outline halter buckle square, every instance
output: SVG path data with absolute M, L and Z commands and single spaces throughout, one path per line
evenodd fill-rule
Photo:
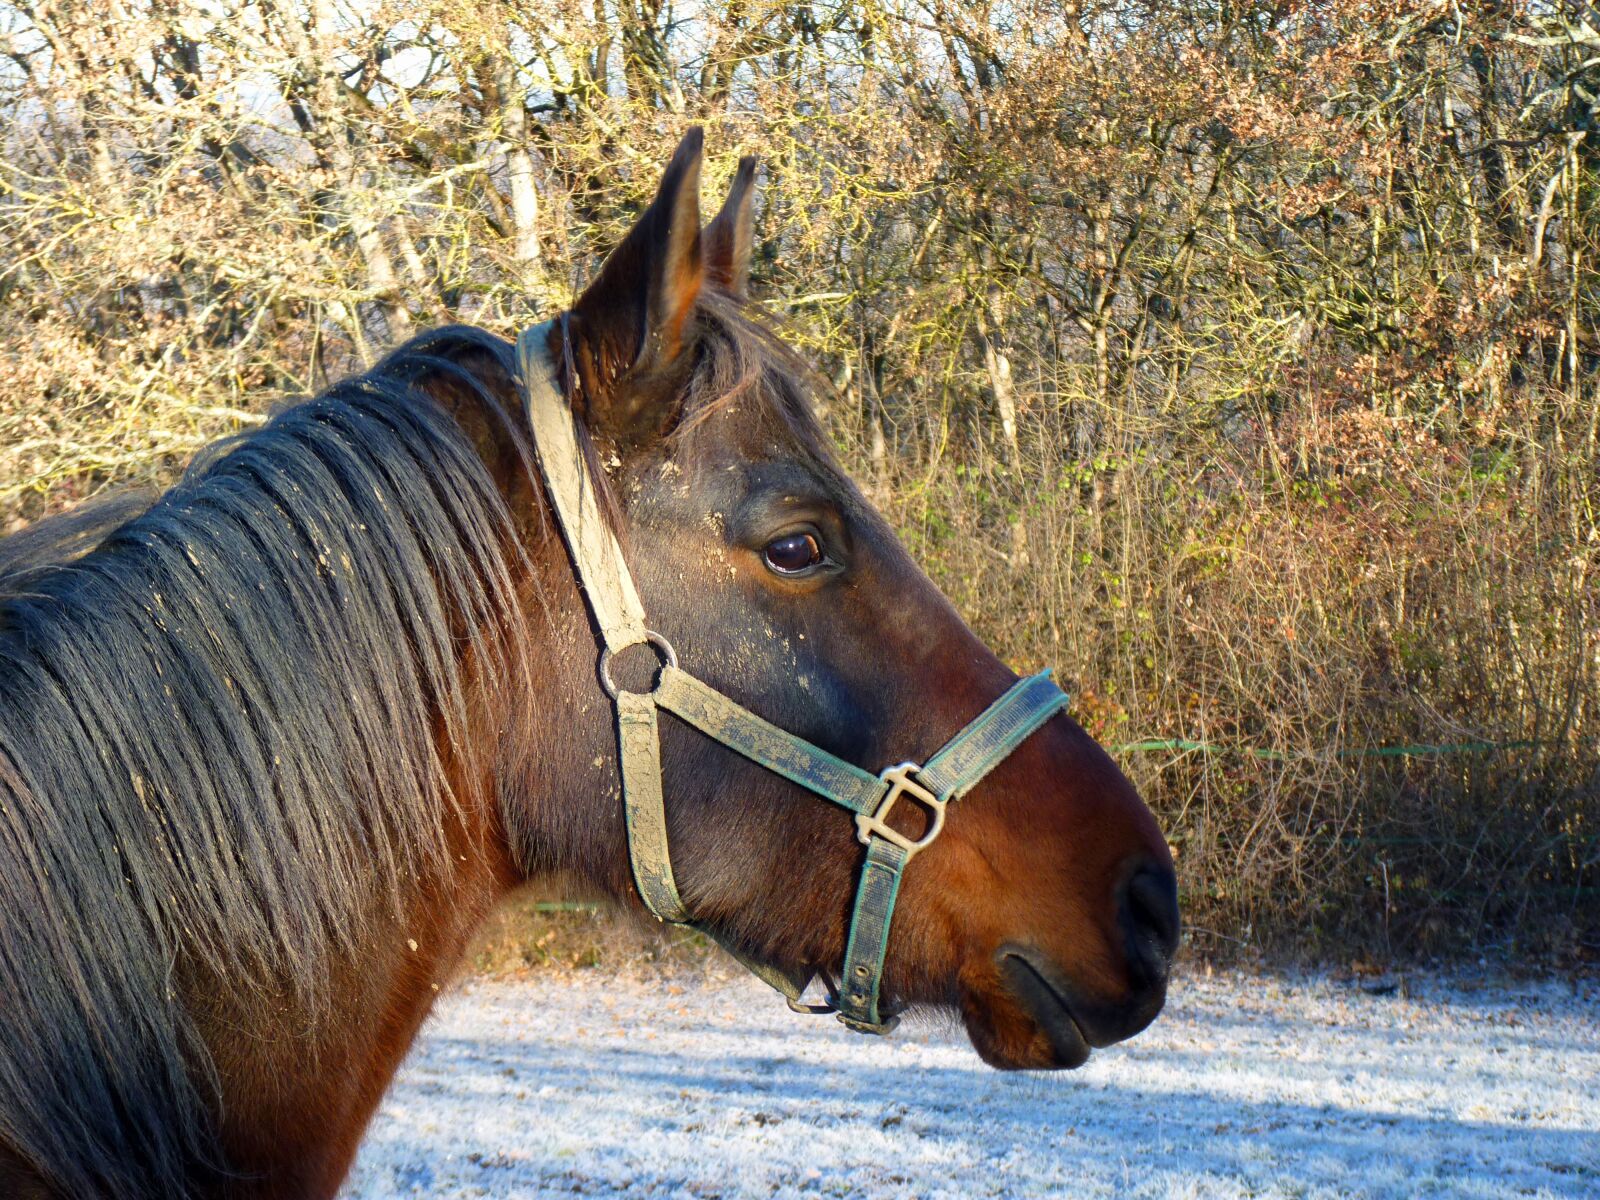
M 915 762 L 907 762 L 886 768 L 878 777 L 890 787 L 873 812 L 857 814 L 858 840 L 867 845 L 874 836 L 881 837 L 904 850 L 908 859 L 933 841 L 943 829 L 947 802 L 920 784 L 915 777 L 921 768 Z M 903 796 L 922 806 L 929 813 L 929 825 L 920 839 L 912 839 L 892 828 L 886 822 L 895 802 Z

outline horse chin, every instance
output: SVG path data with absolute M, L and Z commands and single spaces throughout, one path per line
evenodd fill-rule
M 962 1001 L 964 1023 L 975 1050 L 988 1065 L 1003 1070 L 1070 1070 L 1082 1066 L 1090 1057 L 1091 1045 L 1062 990 L 1053 980 L 1054 972 L 1041 971 L 1031 955 L 1007 946 L 994 956 L 1001 986 L 983 993 L 965 992 Z
M 964 989 L 962 1006 L 970 1038 L 984 1061 L 1003 1069 L 1075 1069 L 1088 1060 L 1092 1049 L 1101 1049 L 1137 1035 L 1161 1012 L 1166 996 L 1165 980 L 1133 991 L 1124 999 L 1103 996 L 1075 981 L 1048 956 L 1030 945 L 1004 944 L 995 951 L 981 989 Z

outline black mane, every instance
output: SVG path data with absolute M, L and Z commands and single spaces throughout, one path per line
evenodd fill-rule
M 438 861 L 450 806 L 477 800 L 451 794 L 434 739 L 460 753 L 468 695 L 458 665 L 466 646 L 493 662 L 508 653 L 489 632 L 511 615 L 511 517 L 488 469 L 456 419 L 416 384 L 427 376 L 496 415 L 505 411 L 462 358 L 486 356 L 510 377 L 511 347 L 479 331 L 452 328 L 421 336 L 376 367 L 227 444 L 177 486 L 83 552 L 66 537 L 40 539 L 60 552 L 0 553 L 0 719 L 0 1138 L 68 1196 L 182 1196 L 214 1144 L 206 1058 L 173 981 L 193 972 L 225 979 L 241 993 L 290 994 L 315 1011 L 330 959 L 373 926 L 372 893 Z

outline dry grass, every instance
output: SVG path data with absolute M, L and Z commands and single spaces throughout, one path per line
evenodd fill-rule
M 567 900 L 538 900 L 518 894 L 500 907 L 476 937 L 466 960 L 472 970 L 495 975 L 512 975 L 532 971 L 571 971 L 602 967 L 612 970 L 649 968 L 663 963 L 680 964 L 702 961 L 716 950 L 702 935 L 674 928 L 645 923 L 613 907 Z

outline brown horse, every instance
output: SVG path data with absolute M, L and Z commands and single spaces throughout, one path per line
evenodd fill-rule
M 521 882 L 559 871 L 635 908 L 612 711 L 596 675 L 596 631 L 547 503 L 511 346 L 482 332 L 454 327 L 418 337 L 378 366 L 221 448 L 146 510 L 84 540 L 82 523 L 33 529 L 0 576 L 0 1195 L 7 1197 L 332 1197 L 375 1107 L 483 915 Z M 653 627 L 671 638 L 684 669 L 784 730 L 861 767 L 925 759 L 1016 681 L 965 625 L 835 463 L 807 400 L 804 370 L 746 306 L 751 164 L 710 226 L 698 222 L 699 132 L 679 146 L 655 199 L 542 349 L 559 365 L 589 466 Z M 985 777 L 905 872 L 881 985 L 885 1008 L 957 1009 L 984 1060 L 1005 1068 L 1065 1068 L 1143 1028 L 1160 1009 L 1179 927 L 1171 859 L 1154 819 L 1108 756 L 1068 717 L 1054 714 Z M 862 850 L 851 821 L 821 799 L 669 717 L 659 732 L 668 836 L 682 901 L 700 925 L 747 959 L 793 977 L 840 970 Z

